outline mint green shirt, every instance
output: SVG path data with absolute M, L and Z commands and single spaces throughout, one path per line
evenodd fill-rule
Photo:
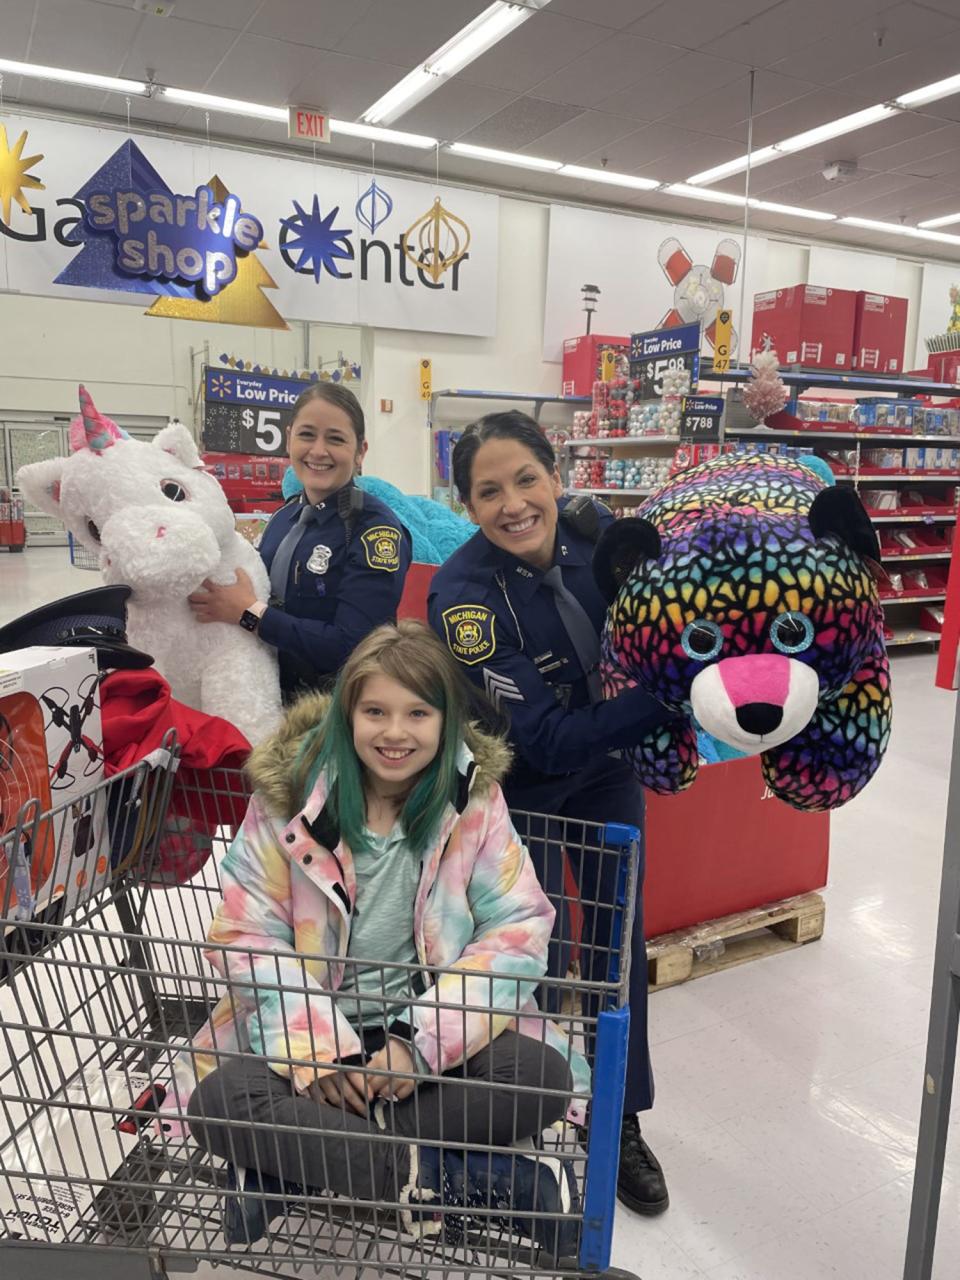
M 414 906 L 421 873 L 420 859 L 408 848 L 399 821 L 387 836 L 379 836 L 365 829 L 366 848 L 354 856 L 357 893 L 338 1008 L 357 1031 L 386 1025 L 398 1018 L 408 1022 L 413 972 L 387 966 L 418 963 L 414 934 Z

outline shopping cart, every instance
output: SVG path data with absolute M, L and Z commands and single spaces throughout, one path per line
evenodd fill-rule
M 273 981 L 256 972 L 281 1002 L 309 989 L 308 966 L 325 958 L 297 956 L 293 970 L 281 967 L 275 952 L 233 946 L 230 978 L 213 971 L 203 940 L 221 896 L 218 866 L 236 832 L 243 775 L 221 771 L 185 779 L 170 742 L 139 766 L 98 785 L 87 798 L 96 836 L 77 854 L 69 805 L 41 815 L 26 805 L 14 829 L 0 841 L 0 1272 L 6 1280 L 70 1276 L 115 1280 L 155 1280 L 208 1263 L 282 1278 L 329 1265 L 340 1272 L 422 1277 L 432 1271 L 462 1275 L 631 1275 L 610 1268 L 628 1022 L 629 937 L 639 849 L 635 828 L 551 819 L 551 836 L 597 860 L 615 859 L 620 890 L 606 982 L 548 975 L 538 990 L 540 1005 L 566 1033 L 568 1065 L 577 1046 L 593 1057 L 593 1092 L 524 1087 L 509 1082 L 476 1084 L 484 1099 L 516 1095 L 516 1108 L 551 1106 L 565 1117 L 521 1147 L 440 1137 L 440 1160 L 523 1169 L 535 1192 L 522 1211 L 496 1188 L 471 1196 L 447 1178 L 433 1196 L 410 1201 L 397 1182 L 374 1202 L 349 1187 L 332 1190 L 291 1174 L 304 1153 L 302 1130 L 267 1121 L 245 1122 L 241 1133 L 289 1153 L 278 1175 L 230 1157 L 240 1128 L 221 1125 L 226 1153 L 216 1157 L 195 1140 L 171 1099 L 176 1072 L 204 1066 L 190 1042 L 220 1001 L 241 1016 L 251 988 L 237 973 L 265 958 L 277 964 Z M 518 1009 L 530 990 L 506 968 L 475 979 L 458 972 L 449 1002 L 435 1005 L 428 990 L 413 998 L 432 1008 L 488 1016 L 495 1033 L 493 1000 L 476 1001 L 483 982 L 514 984 Z M 378 1123 L 350 1137 L 355 1169 L 409 1143 L 391 1120 L 395 1108 L 379 1105 Z M 574 974 L 596 972 L 580 900 L 555 904 L 571 922 Z M 180 884 L 177 869 L 187 836 L 210 856 Z M 43 845 L 55 854 L 42 885 L 30 880 L 31 851 Z M 212 1065 L 263 1062 L 257 1055 L 219 1049 L 214 1036 Z M 340 1116 L 314 1131 L 332 1150 L 345 1143 Z M 382 966 L 382 989 L 363 998 L 385 1016 L 390 966 Z M 568 1192 L 562 1209 L 537 1189 L 559 1184 Z M 533 817 L 514 814 L 521 836 Z M 548 1035 L 546 1015 L 536 1015 L 541 1037 Z M 286 1066 L 309 1065 L 309 1058 L 288 1058 Z M 433 982 L 455 970 L 430 970 Z

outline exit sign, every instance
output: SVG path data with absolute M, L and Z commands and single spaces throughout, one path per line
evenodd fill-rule
M 295 139 L 326 143 L 330 143 L 330 125 L 327 113 L 316 108 L 303 106 L 289 106 L 288 111 L 288 137 Z

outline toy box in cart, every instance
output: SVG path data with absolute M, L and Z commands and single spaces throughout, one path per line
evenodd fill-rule
M 64 823 L 55 842 L 46 822 L 24 823 L 12 861 L 0 862 L 0 907 L 9 888 L 17 918 L 29 919 L 56 896 L 69 906 L 94 883 L 104 881 L 108 868 L 98 849 L 105 819 L 90 798 L 91 789 L 104 773 L 97 656 L 93 648 L 37 646 L 0 654 L 0 837 L 14 830 L 23 804 L 36 798 L 36 814 L 69 801 Z

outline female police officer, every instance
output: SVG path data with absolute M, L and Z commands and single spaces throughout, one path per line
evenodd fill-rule
M 517 760 L 503 788 L 512 809 L 582 821 L 631 823 L 643 828 L 643 793 L 627 765 L 606 753 L 633 745 L 654 725 L 670 717 L 664 708 L 637 689 L 629 691 L 603 702 L 597 668 L 605 606 L 590 569 L 595 542 L 612 513 L 585 498 L 565 501 L 552 447 L 534 420 L 517 411 L 488 415 L 466 431 L 452 453 L 455 484 L 478 532 L 443 565 L 433 580 L 429 605 L 431 624 L 474 680 L 508 716 Z M 630 993 L 631 1022 L 618 1183 L 619 1199 L 640 1213 L 655 1214 L 667 1208 L 668 1194 L 661 1167 L 642 1138 L 636 1113 L 652 1106 L 652 1085 L 646 1036 L 647 972 L 644 955 L 640 865 Z M 576 851 L 569 842 L 585 918 L 582 937 L 592 939 L 596 954 L 585 977 L 606 982 L 617 877 L 613 859 Z M 563 894 L 563 824 L 540 819 L 523 832 L 542 882 L 556 903 Z M 554 944 L 550 967 L 565 961 Z
M 287 432 L 287 447 L 292 467 L 304 489 L 274 514 L 263 534 L 259 550 L 270 575 L 271 601 L 258 600 L 247 575 L 239 571 L 236 585 L 218 586 L 209 582 L 189 599 L 198 620 L 235 622 L 253 631 L 278 650 L 281 686 L 285 703 L 303 690 L 324 685 L 356 645 L 373 627 L 395 618 L 411 556 L 411 537 L 387 505 L 352 483 L 367 449 L 363 411 L 350 390 L 332 383 L 316 383 L 305 390 L 297 400 Z

